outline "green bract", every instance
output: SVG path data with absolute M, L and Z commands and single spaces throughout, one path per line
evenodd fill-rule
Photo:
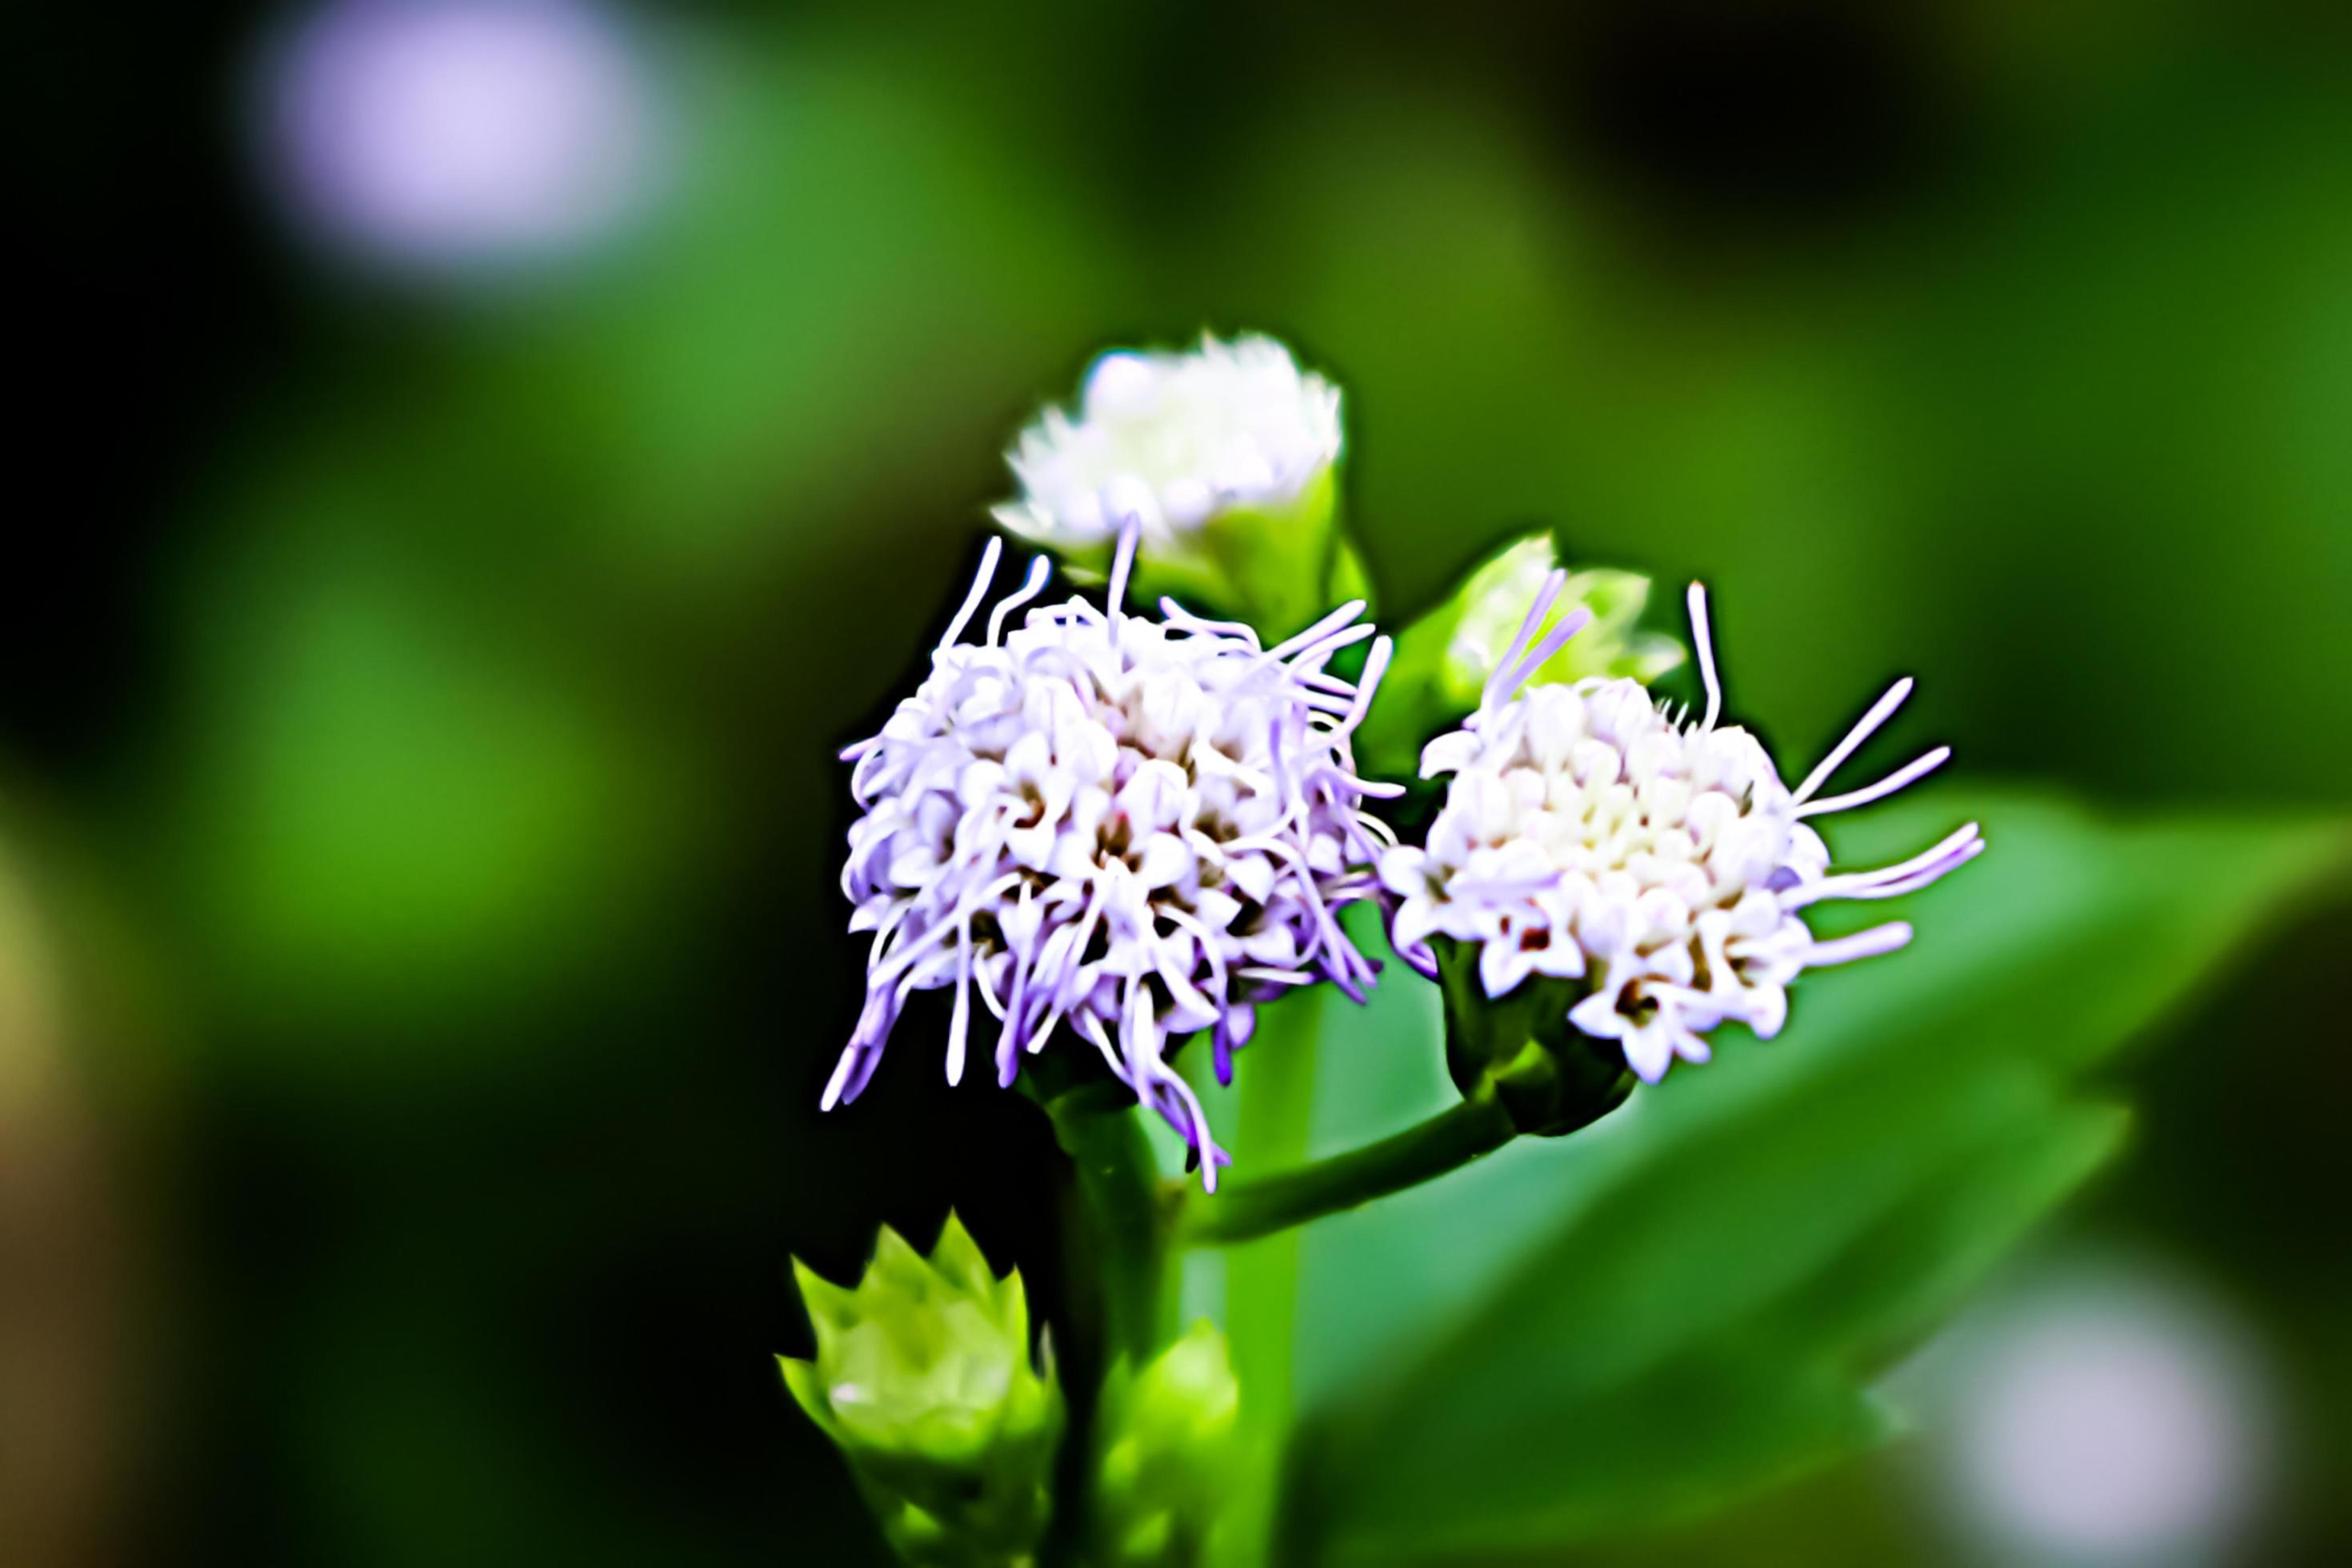
M 1355 737 L 1356 756 L 1367 773 L 1386 778 L 1417 778 L 1421 747 L 1430 737 L 1453 727 L 1474 709 L 1547 575 L 1560 565 L 1552 536 L 1547 531 L 1528 534 L 1500 550 L 1471 573 L 1454 593 L 1401 632 L 1381 698 Z M 1532 642 L 1581 605 L 1593 620 L 1529 677 L 1527 685 L 1567 683 L 1592 676 L 1628 677 L 1648 683 L 1682 664 L 1684 647 L 1671 637 L 1635 628 L 1649 596 L 1650 580 L 1637 574 L 1608 568 L 1570 572 L 1566 588 Z
M 1105 1385 L 1101 1408 L 1097 1526 L 1099 1561 L 1105 1564 L 1182 1568 L 1213 1559 L 1223 1507 L 1235 1488 L 1234 1438 L 1239 1394 L 1223 1334 L 1204 1320 L 1138 1372 L 1123 1360 L 1113 1370 Z
M 1170 541 L 1146 542 L 1139 551 L 1133 581 L 1137 601 L 1152 605 L 1162 595 L 1172 596 L 1195 612 L 1234 618 L 1252 626 L 1270 639 L 1286 637 L 1347 600 L 1369 597 L 1368 579 L 1339 521 L 1337 469 L 1327 466 L 1291 500 L 1229 506 L 1199 528 Z
M 1532 976 L 1504 998 L 1488 999 L 1479 984 L 1477 946 L 1441 937 L 1432 941 L 1444 1001 L 1446 1061 L 1449 1075 L 1466 1098 L 1491 1094 L 1502 1104 L 1517 1131 L 1542 1136 L 1559 1136 L 1585 1127 L 1624 1102 L 1637 1081 L 1616 1043 L 1584 1035 L 1568 1025 L 1567 1013 L 1581 994 L 1578 982 Z
M 1274 641 L 1308 625 L 1339 603 L 1370 596 L 1369 579 L 1339 520 L 1338 469 L 1326 466 L 1294 497 L 1282 500 L 1226 504 L 1198 526 L 1175 534 L 1141 535 L 1129 584 L 1132 602 L 1148 606 L 1169 595 L 1194 613 L 1244 622 Z M 1025 542 L 1055 552 L 1075 581 L 1099 584 L 1108 574 L 1116 538 L 1078 543 L 1029 533 Z
M 785 1383 L 801 1406 L 839 1447 L 887 1538 L 904 1562 L 929 1568 L 1005 1568 L 1032 1562 L 1051 1514 L 1050 1474 L 1064 1421 L 1064 1403 L 1048 1353 L 1032 1363 L 1025 1292 L 1017 1270 L 998 1280 L 960 1220 L 950 1215 L 928 1261 L 887 1226 L 881 1230 L 872 1262 L 855 1289 L 835 1286 L 795 1260 L 795 1271 L 818 1342 L 813 1362 L 779 1357 Z

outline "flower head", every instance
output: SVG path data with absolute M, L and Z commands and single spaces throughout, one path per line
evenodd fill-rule
M 1393 837 L 1359 809 L 1365 795 L 1385 792 L 1355 777 L 1348 742 L 1389 658 L 1387 639 L 1374 641 L 1360 684 L 1325 672 L 1333 653 L 1373 635 L 1352 603 L 1272 648 L 1244 626 L 1197 619 L 1164 599 L 1160 619 L 1128 616 L 1120 606 L 1138 531 L 1129 528 L 1114 562 L 1107 608 L 1076 598 L 1006 621 L 1044 590 L 1048 566 L 1037 559 L 1023 588 L 996 605 L 979 641 L 959 641 L 984 597 L 1000 549 L 992 540 L 978 577 L 936 652 L 929 675 L 875 736 L 845 750 L 862 816 L 851 829 L 843 887 L 856 907 L 851 929 L 873 931 L 865 1009 L 824 1097 L 826 1107 L 856 1096 L 871 1076 L 902 1003 L 915 990 L 953 988 L 945 1069 L 951 1082 L 963 1072 L 974 997 L 1000 1022 L 993 1052 L 1000 1084 L 1062 1029 L 1096 1047 L 1111 1073 L 1186 1136 L 1212 1188 L 1220 1161 L 1196 1096 L 1165 1059 L 1170 1039 L 1209 1030 L 1221 1079 L 1254 1029 L 1256 1002 L 1321 976 L 1359 996 L 1373 969 L 1339 928 L 1338 907 L 1378 893 L 1371 867 Z
M 1674 1059 L 1707 1060 L 1706 1032 L 1732 1019 L 1769 1038 L 1786 1019 L 1786 988 L 1801 971 L 1890 951 L 1908 942 L 1911 928 L 1899 921 L 1833 941 L 1815 941 L 1801 911 L 1824 899 L 1883 899 L 1924 887 L 1982 851 L 1975 823 L 1899 865 L 1833 875 L 1827 848 L 1808 820 L 1887 795 L 1939 765 L 1949 754 L 1940 746 L 1868 787 L 1822 799 L 1816 794 L 1833 771 L 1903 702 L 1913 682 L 1900 679 L 1793 791 L 1760 743 L 1742 728 L 1718 724 L 1720 700 L 1701 587 L 1692 585 L 1689 606 L 1707 707 L 1696 722 L 1668 710 L 1633 679 L 1593 677 L 1568 685 L 1524 686 L 1583 622 L 1572 615 L 1528 647 L 1567 579 L 1553 573 L 1464 728 L 1431 742 L 1423 757 L 1424 776 L 1451 775 L 1446 800 L 1423 847 L 1397 847 L 1382 858 L 1381 879 L 1398 900 L 1392 931 L 1398 951 L 1426 965 L 1433 936 L 1475 951 L 1478 984 L 1487 998 L 1500 998 L 1531 979 L 1561 982 L 1571 998 L 1566 1021 L 1583 1036 L 1618 1043 L 1628 1067 L 1654 1083 Z
M 1318 375 L 1301 370 L 1286 346 L 1265 336 L 1244 336 L 1227 343 L 1208 336 L 1192 354 L 1116 351 L 1097 357 L 1085 381 L 1076 417 L 1051 407 L 1023 436 L 1009 460 L 1024 493 L 1020 500 L 995 509 L 996 519 L 1010 531 L 1049 548 L 1110 546 L 1129 519 L 1138 523 L 1146 552 L 1236 505 L 1270 507 L 1295 500 L 1340 454 L 1339 391 Z
M 1335 601 L 1359 595 L 1362 574 L 1338 527 L 1335 468 L 1341 448 L 1339 390 L 1318 374 L 1303 371 L 1285 346 L 1261 335 L 1224 342 L 1207 336 L 1192 353 L 1112 352 L 1093 363 L 1074 412 L 1050 407 L 1022 436 L 1008 459 L 1023 493 L 993 512 L 1008 532 L 1062 556 L 1086 581 L 1098 579 L 1125 528 L 1139 530 L 1134 584 L 1146 600 L 1171 593 L 1194 606 L 1241 618 L 1276 637 L 1307 623 Z

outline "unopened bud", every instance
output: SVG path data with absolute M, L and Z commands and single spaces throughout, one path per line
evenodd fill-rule
M 1049 409 L 1023 436 L 1008 458 L 1023 493 L 993 512 L 1008 532 L 1062 557 L 1074 576 L 1101 580 L 1123 528 L 1139 532 L 1130 586 L 1142 605 L 1170 595 L 1192 613 L 1244 620 L 1270 640 L 1287 637 L 1346 600 L 1366 596 L 1364 574 L 1339 524 L 1337 470 L 1341 447 L 1339 390 L 1318 374 L 1302 370 L 1284 345 L 1263 336 L 1245 336 L 1228 342 L 1207 337 L 1192 353 L 1112 352 L 1095 361 L 1073 410 Z
M 951 1214 L 929 1260 L 886 1226 L 870 1266 L 854 1289 L 835 1286 L 795 1261 L 794 1268 L 818 1342 L 813 1361 L 779 1358 L 785 1383 L 801 1407 L 837 1444 L 887 1540 L 903 1561 L 925 1568 L 1017 1568 L 1032 1562 L 1051 1514 L 1050 1479 L 1065 1413 L 1049 1353 L 1032 1359 L 1025 1294 L 1017 1270 L 997 1279 L 961 1224 Z
M 1417 777 L 1423 743 L 1475 710 L 1522 628 L 1528 605 L 1559 565 L 1551 534 L 1540 531 L 1516 541 L 1475 569 L 1454 593 L 1399 634 L 1380 699 L 1356 734 L 1355 752 L 1365 774 L 1393 780 Z M 1593 676 L 1627 677 L 1647 684 L 1682 663 L 1685 650 L 1673 637 L 1636 628 L 1649 595 L 1649 579 L 1632 572 L 1597 568 L 1570 572 L 1547 615 L 1521 647 L 1539 647 L 1560 620 L 1581 610 L 1591 622 L 1527 674 L 1521 685 L 1565 684 Z
M 1100 1562 L 1119 1568 L 1183 1568 L 1212 1560 L 1225 1501 L 1235 1495 L 1234 1441 L 1239 1394 L 1223 1333 L 1204 1321 L 1139 1370 L 1121 1362 L 1107 1380 L 1101 1409 L 1101 1442 L 1096 1505 Z

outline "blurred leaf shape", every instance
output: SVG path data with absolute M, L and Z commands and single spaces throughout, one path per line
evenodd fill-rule
M 5 1125 L 20 1106 L 29 1105 L 50 1089 L 55 1068 L 56 1004 L 48 948 L 36 922 L 30 890 L 20 884 L 16 854 L 5 840 L 0 840 L 0 1125 Z
M 2119 823 L 2047 797 L 1942 795 L 1855 824 L 1840 837 L 1841 859 L 1866 865 L 1966 815 L 1983 819 L 1996 852 L 1927 901 L 1912 950 L 1810 983 L 1788 1034 L 1768 1047 L 1739 1037 L 1588 1132 L 1552 1144 L 1526 1140 L 1451 1181 L 1323 1225 L 1307 1238 L 1299 1380 L 1310 1419 L 1295 1457 L 1293 1557 L 1420 1562 L 1459 1552 L 1532 1550 L 1682 1520 L 1870 1444 L 1889 1426 L 1867 1387 L 2029 1226 L 2115 1152 L 2126 1116 L 2083 1095 L 2078 1075 L 2179 1008 L 2283 900 L 2344 867 L 2352 838 L 2339 823 L 2207 818 Z M 1326 1121 L 1393 1121 L 1440 1101 L 1430 1083 L 1368 1090 L 1426 1034 L 1414 1007 L 1391 1004 L 1354 1039 L 1342 1014 L 1322 1060 L 1355 1068 L 1327 1074 Z
M 370 552 L 315 547 L 277 557 L 239 618 L 224 622 L 206 700 L 205 744 L 185 800 L 195 914 L 241 996 L 299 1016 L 352 1004 L 404 1017 L 575 972 L 620 937 L 692 837 L 697 813 L 662 735 L 562 680 L 553 652 L 469 620 L 462 606 L 383 568 Z
M 802 560 L 840 529 L 839 508 L 881 489 L 898 500 L 908 476 L 989 470 L 992 458 L 1028 389 L 1058 383 L 1067 356 L 1112 310 L 1118 273 L 1112 254 L 1067 198 L 1023 166 L 1023 149 L 955 118 L 897 74 L 820 52 L 788 63 L 752 55 L 689 57 L 691 165 L 676 212 L 604 286 L 517 328 L 492 354 L 461 363 L 458 441 L 469 427 L 497 434 L 482 467 L 520 466 L 578 502 L 557 542 L 570 551 L 601 550 L 609 567 L 707 590 L 749 566 Z
M 0 787 L 0 1540 L 9 1543 L 5 1560 L 23 1568 L 58 1568 L 103 1556 L 120 1503 L 123 1343 L 121 1235 L 85 1052 L 88 1023 L 66 955 L 79 923 L 57 884 L 47 823 Z

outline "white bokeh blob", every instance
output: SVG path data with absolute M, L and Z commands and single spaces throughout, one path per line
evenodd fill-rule
M 2052 1277 L 1978 1315 L 1931 1352 L 1924 1415 L 1961 1524 L 2000 1562 L 2116 1567 L 2220 1562 L 2253 1517 L 2267 1488 L 2278 1435 L 2273 1403 L 2244 1331 L 2203 1295 L 2158 1268 L 2111 1262 Z
M 269 159 L 305 223 L 335 246 L 388 264 L 440 267 L 509 263 L 568 253 L 614 230 L 645 196 L 656 163 L 656 120 L 648 70 L 631 40 L 609 16 L 569 0 L 335 0 L 293 28 L 273 55 L 263 82 Z

